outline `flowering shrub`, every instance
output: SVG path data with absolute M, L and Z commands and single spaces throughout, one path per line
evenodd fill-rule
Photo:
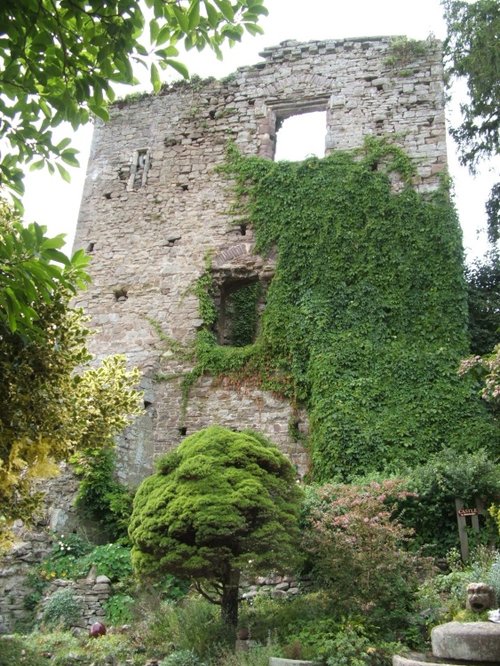
M 412 531 L 393 518 L 393 509 L 396 501 L 405 499 L 410 493 L 404 490 L 400 480 L 389 480 L 381 483 L 373 482 L 365 486 L 329 484 L 317 489 L 315 496 L 310 503 L 303 540 L 305 549 L 311 555 L 311 570 L 317 584 L 332 591 L 339 611 L 368 613 L 373 620 L 379 614 L 382 622 L 391 622 L 394 629 L 405 614 L 407 606 L 418 584 L 418 574 L 425 570 L 426 561 L 405 549 L 405 545 L 411 537 Z
M 462 360 L 458 371 L 461 376 L 471 373 L 482 383 L 481 396 L 484 400 L 490 404 L 495 412 L 500 411 L 500 343 L 494 347 L 492 354 L 482 356 L 472 356 Z

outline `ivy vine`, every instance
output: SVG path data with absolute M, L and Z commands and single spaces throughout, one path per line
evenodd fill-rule
M 278 259 L 256 343 L 240 347 L 218 346 L 213 329 L 215 319 L 210 268 L 200 277 L 196 289 L 205 326 L 198 334 L 195 349 L 196 366 L 184 381 L 186 400 L 191 385 L 204 373 L 254 382 L 307 407 L 310 423 L 310 445 L 314 478 L 346 480 L 371 471 L 395 472 L 420 463 L 445 446 L 461 451 L 496 446 L 498 431 L 474 393 L 474 385 L 457 376 L 459 361 L 467 352 L 467 304 L 460 230 L 446 181 L 434 193 L 423 196 L 412 185 L 415 168 L 403 151 L 383 140 L 369 138 L 361 151 L 335 153 L 323 159 L 311 158 L 297 163 L 269 161 L 255 157 L 243 157 L 232 147 L 223 170 L 236 181 L 236 208 L 255 227 L 256 251 L 264 254 L 276 246 Z M 400 192 L 393 191 L 394 174 L 400 180 Z

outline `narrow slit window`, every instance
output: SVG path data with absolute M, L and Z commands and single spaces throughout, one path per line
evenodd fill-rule
M 326 122 L 326 111 L 317 111 L 288 117 L 282 123 L 276 138 L 275 160 L 300 161 L 312 156 L 321 157 L 325 156 Z
M 134 152 L 131 162 L 129 179 L 127 185 L 127 190 L 130 191 L 136 190 L 146 185 L 148 172 L 150 167 L 150 158 L 148 149 L 142 149 Z

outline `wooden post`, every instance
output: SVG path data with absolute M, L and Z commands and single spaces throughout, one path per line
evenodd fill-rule
M 463 562 L 467 560 L 469 556 L 469 549 L 467 531 L 467 517 L 470 517 L 473 531 L 478 532 L 480 528 L 479 521 L 479 514 L 484 514 L 485 510 L 482 501 L 478 498 L 475 499 L 475 508 L 464 508 L 464 504 L 462 500 L 456 497 L 455 502 L 461 554 Z
M 455 501 L 458 529 L 459 534 L 460 546 L 462 560 L 465 562 L 469 558 L 468 539 L 466 529 L 466 520 L 465 516 L 461 515 L 464 505 L 461 499 L 456 498 Z

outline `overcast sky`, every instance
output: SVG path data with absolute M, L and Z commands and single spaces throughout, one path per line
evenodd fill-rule
M 365 36 L 406 35 L 411 38 L 424 39 L 431 33 L 440 39 L 444 38 L 445 28 L 439 0 L 306 0 L 266 0 L 269 16 L 262 20 L 264 35 L 257 37 L 245 36 L 243 43 L 227 50 L 223 62 L 219 62 L 208 50 L 202 53 L 192 52 L 183 57 L 191 72 L 204 76 L 225 76 L 240 66 L 253 64 L 259 61 L 258 51 L 287 39 L 295 39 L 301 41 Z M 74 144 L 80 151 L 81 169 L 71 169 L 72 182 L 69 186 L 56 175 L 50 176 L 43 172 L 30 173 L 26 178 L 25 219 L 47 225 L 51 235 L 64 232 L 71 246 L 74 233 L 92 133 L 91 125 L 80 130 L 74 137 Z M 450 170 L 455 182 L 456 201 L 464 234 L 464 243 L 469 259 L 482 255 L 487 249 L 485 234 L 481 232 L 485 225 L 484 202 L 500 168 L 500 163 L 485 165 L 478 177 L 474 178 L 458 165 L 453 144 L 450 138 L 448 147 Z M 164 71 L 165 81 L 173 80 L 174 75 Z M 122 88 L 124 95 L 132 90 Z M 453 112 L 452 108 L 447 111 L 450 118 Z M 62 136 L 72 134 L 66 131 Z

